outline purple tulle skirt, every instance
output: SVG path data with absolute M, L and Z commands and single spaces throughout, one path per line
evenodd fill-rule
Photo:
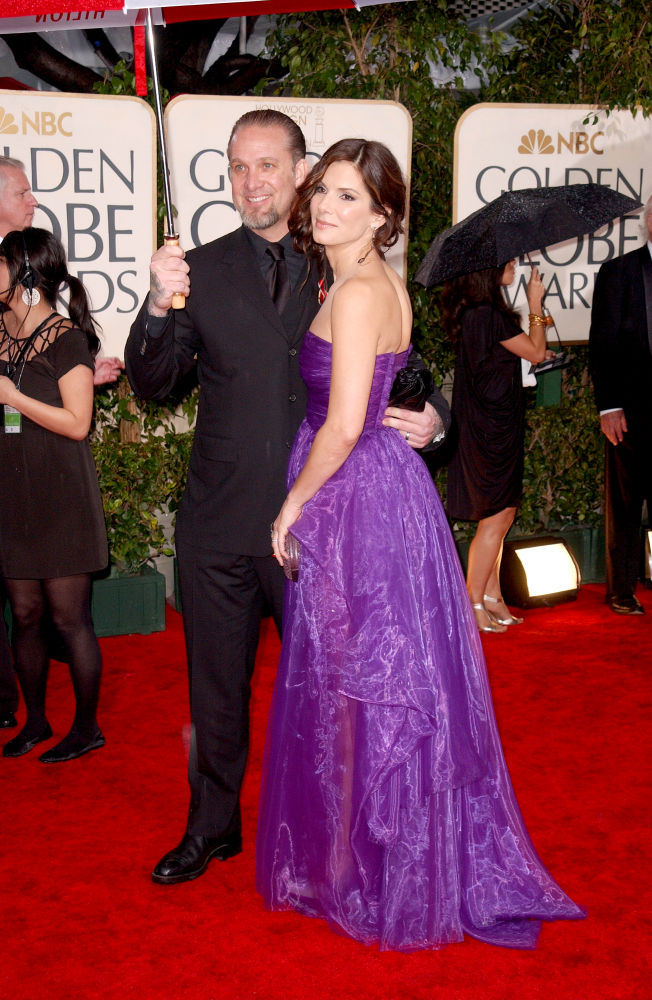
M 405 951 L 440 947 L 469 935 L 492 944 L 521 948 L 535 947 L 541 920 L 578 919 L 585 914 L 558 886 L 536 854 L 516 802 L 499 741 L 482 650 L 455 547 L 442 505 L 423 461 L 394 430 L 380 424 L 395 371 L 405 363 L 405 355 L 378 357 L 365 429 L 349 459 L 306 506 L 293 531 L 302 543 L 299 580 L 286 586 L 283 646 L 267 734 L 257 842 L 257 887 L 269 909 L 291 909 L 328 920 L 333 929 L 380 948 Z M 301 469 L 327 408 L 331 345 L 308 333 L 302 351 L 302 373 L 309 388 L 309 411 L 293 445 L 288 478 L 291 483 Z

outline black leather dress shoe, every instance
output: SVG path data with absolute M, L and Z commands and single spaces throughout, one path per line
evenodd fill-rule
M 45 728 L 35 736 L 25 736 L 25 728 L 4 746 L 2 751 L 3 757 L 19 757 L 29 752 L 39 743 L 52 737 L 52 730 L 47 722 Z
M 63 762 L 75 759 L 93 750 L 103 747 L 106 739 L 98 729 L 92 738 L 86 737 L 74 732 L 69 733 L 61 742 L 39 756 L 40 761 L 47 763 Z
M 0 713 L 0 729 L 7 728 L 13 728 L 17 726 L 17 721 L 15 716 L 13 712 L 9 712 L 2 710 Z
M 615 596 L 607 598 L 608 605 L 614 613 L 622 615 L 642 615 L 646 612 L 644 608 L 635 596 L 631 595 Z
M 163 857 L 152 873 L 152 880 L 159 884 L 175 884 L 194 879 L 203 874 L 212 859 L 225 860 L 238 854 L 242 849 L 240 834 L 217 837 L 194 836 L 186 833 L 179 845 Z

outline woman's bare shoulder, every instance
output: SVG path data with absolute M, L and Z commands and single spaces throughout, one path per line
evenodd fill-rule
M 328 295 L 332 295 L 331 310 L 338 313 L 342 310 L 357 309 L 362 308 L 366 310 L 373 309 L 378 302 L 379 297 L 382 293 L 382 281 L 375 275 L 359 275 L 355 274 L 347 277 L 337 284 Z

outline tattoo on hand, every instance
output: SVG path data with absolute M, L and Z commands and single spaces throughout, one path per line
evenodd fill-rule
M 157 274 L 151 272 L 150 277 L 150 292 L 155 299 L 163 294 L 163 287 L 159 278 Z

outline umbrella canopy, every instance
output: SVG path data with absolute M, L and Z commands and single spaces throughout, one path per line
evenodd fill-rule
M 506 192 L 490 203 L 438 235 L 432 243 L 414 279 L 427 287 L 443 282 L 459 275 L 502 265 L 515 257 L 594 232 L 610 221 L 641 207 L 641 203 L 603 185 L 589 183 L 524 189 Z
M 144 19 L 147 27 L 149 45 L 150 69 L 154 84 L 155 105 L 162 163 L 162 175 L 169 236 L 173 236 L 172 211 L 163 120 L 153 28 L 153 22 L 161 20 L 160 6 L 165 6 L 164 19 L 166 23 L 187 20 L 200 20 L 206 18 L 239 16 L 323 9 L 361 7 L 373 4 L 378 0 L 220 0 L 207 4 L 194 0 L 154 0 L 94 0 L 89 9 L 79 12 L 78 0 L 5 0 L 0 21 L 0 32 L 69 27 L 85 28 L 102 22 L 95 19 L 96 15 L 126 15 L 128 23 L 136 25 L 134 32 L 134 57 L 137 93 L 144 96 L 147 92 L 145 77 L 144 40 L 141 28 Z M 156 19 L 151 13 L 156 7 Z
M 326 9 L 354 9 L 372 5 L 388 0 L 215 0 L 211 4 L 199 0 L 110 0 L 93 0 L 89 7 L 80 10 L 79 0 L 4 0 L 0 20 L 0 34 L 13 31 L 35 31 L 97 27 L 113 27 L 122 24 L 133 24 L 139 11 L 157 9 L 156 24 L 162 19 L 167 24 L 181 21 L 211 19 L 222 17 L 298 12 Z M 408 0 L 392 0 L 392 2 L 408 2 Z

